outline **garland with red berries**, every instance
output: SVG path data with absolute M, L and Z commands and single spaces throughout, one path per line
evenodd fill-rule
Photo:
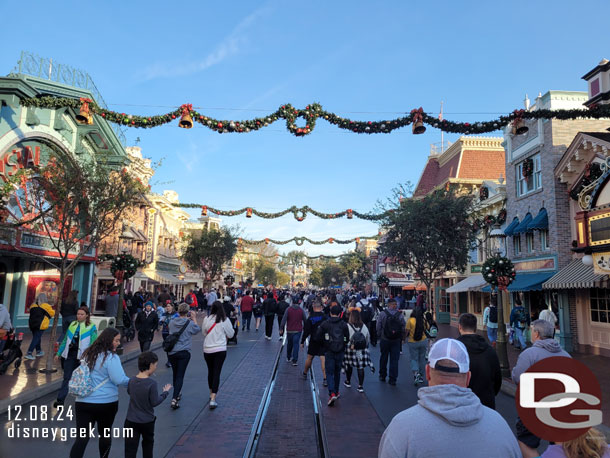
M 562 120 L 610 118 L 610 105 L 593 105 L 587 109 L 550 110 L 544 109 L 530 111 L 516 110 L 509 114 L 501 116 L 493 120 L 469 123 L 440 120 L 435 116 L 427 114 L 422 108 L 412 110 L 403 116 L 392 119 L 377 121 L 358 121 L 343 117 L 323 109 L 319 103 L 313 103 L 299 110 L 290 104 L 283 105 L 268 115 L 248 120 L 221 120 L 205 114 L 193 109 L 192 104 L 184 104 L 176 109 L 164 114 L 147 116 L 141 116 L 107 110 L 89 99 L 66 98 L 46 95 L 20 99 L 20 105 L 27 107 L 48 108 L 52 109 L 63 108 L 71 108 L 75 111 L 85 110 L 87 114 L 95 114 L 110 122 L 130 127 L 147 128 L 155 127 L 179 120 L 181 127 L 191 127 L 195 122 L 219 133 L 246 133 L 258 130 L 283 119 L 289 132 L 296 136 L 304 136 L 311 133 L 315 127 L 317 119 L 321 118 L 342 129 L 361 134 L 389 133 L 397 129 L 416 123 L 423 123 L 448 133 L 471 134 L 480 134 L 496 131 L 510 124 L 514 121 L 520 122 L 525 119 L 557 119 Z M 425 129 L 422 124 L 415 133 L 423 133 Z M 303 119 L 301 125 L 297 124 L 299 117 Z
M 482 274 L 486 282 L 495 287 L 505 290 L 514 279 L 516 275 L 515 267 L 511 260 L 505 257 L 500 257 L 494 256 L 487 259 L 482 266 Z

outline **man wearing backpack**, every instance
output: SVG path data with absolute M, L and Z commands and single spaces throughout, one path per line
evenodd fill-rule
M 371 321 L 373 317 L 373 306 L 371 302 L 367 298 L 364 290 L 361 294 L 362 298 L 357 302 L 356 306 L 360 308 L 361 318 L 363 322 L 370 331 L 370 327 Z
M 511 312 L 510 317 L 510 325 L 514 327 L 515 333 L 515 339 L 518 339 L 519 343 L 519 349 L 522 350 L 526 349 L 526 343 L 524 334 L 526 329 L 530 324 L 530 317 L 522 305 L 520 303 L 515 306 Z
M 484 329 L 486 328 L 489 341 L 491 345 L 495 348 L 497 339 L 498 327 L 498 312 L 496 302 L 497 304 L 497 296 L 493 295 L 491 298 L 490 303 L 484 310 L 483 317 L 483 321 Z
M 192 312 L 196 311 L 198 307 L 198 303 L 196 295 L 195 295 L 193 290 L 191 289 L 188 295 L 186 296 L 185 301 L 189 306 Z M 165 305 L 165 303 L 162 304 Z
M 339 305 L 335 305 L 330 308 L 330 318 L 322 323 L 319 330 L 324 337 L 325 347 L 325 369 L 328 380 L 328 385 L 329 395 L 328 406 L 331 407 L 339 397 L 340 376 L 344 355 L 345 347 L 349 339 L 349 329 L 347 324 L 340 316 L 342 310 Z
M 381 352 L 380 361 L 380 373 L 379 377 L 380 381 L 385 382 L 387 373 L 388 357 L 390 361 L 389 376 L 389 385 L 396 385 L 396 381 L 398 376 L 398 363 L 400 356 L 401 344 L 404 340 L 405 336 L 406 323 L 403 315 L 397 308 L 397 303 L 395 299 L 390 299 L 385 310 L 379 314 L 376 327 L 377 335 L 380 339 L 380 348 Z
M 312 312 L 305 322 L 303 333 L 301 339 L 301 348 L 304 348 L 305 341 L 309 337 L 307 353 L 307 357 L 303 374 L 303 379 L 306 379 L 314 357 L 319 356 L 323 374 L 323 385 L 327 387 L 327 382 L 325 368 L 324 343 L 324 334 L 318 329 L 320 325 L 326 318 L 322 310 L 323 308 L 320 299 L 315 299 L 312 305 Z

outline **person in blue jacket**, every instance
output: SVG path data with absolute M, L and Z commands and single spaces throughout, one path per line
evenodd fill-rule
M 121 336 L 118 330 L 114 328 L 106 328 L 82 355 L 81 362 L 89 367 L 91 377 L 95 390 L 86 397 L 77 397 L 75 404 L 75 413 L 77 430 L 79 433 L 70 452 L 70 458 L 83 458 L 89 439 L 89 430 L 96 424 L 99 437 L 99 453 L 101 458 L 107 458 L 110 454 L 112 434 L 108 434 L 112 427 L 118 408 L 118 386 L 127 386 L 130 379 L 125 375 L 119 356 L 115 353 L 121 342 Z M 80 431 L 87 431 L 83 436 Z

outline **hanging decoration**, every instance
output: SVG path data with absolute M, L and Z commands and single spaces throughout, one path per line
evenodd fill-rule
M 106 254 L 98 257 L 98 261 L 102 262 L 112 260 L 110 271 L 114 278 L 118 281 L 123 281 L 133 277 L 136 273 L 138 268 L 146 265 L 146 263 L 136 258 L 129 254 L 124 254 L 116 255 Z
M 382 288 L 387 288 L 385 287 L 389 286 L 389 279 L 386 275 L 382 274 L 377 277 L 377 285 Z
M 246 207 L 235 210 L 221 210 L 210 206 L 191 203 L 174 203 L 174 207 L 187 208 L 201 208 L 201 216 L 207 216 L 209 212 L 222 216 L 229 217 L 238 216 L 245 213 L 247 218 L 251 218 L 253 214 L 264 219 L 274 219 L 279 218 L 291 213 L 296 220 L 300 222 L 304 221 L 308 214 L 311 214 L 322 219 L 336 219 L 344 217 L 348 219 L 358 218 L 363 220 L 374 221 L 382 220 L 395 210 L 390 210 L 379 214 L 367 213 L 363 213 L 350 209 L 335 213 L 326 213 L 315 210 L 307 206 L 300 207 L 294 206 L 278 212 L 263 212 L 251 207 Z
M 549 110 L 545 109 L 530 111 L 518 110 L 489 121 L 470 122 L 452 122 L 424 112 L 423 108 L 415 109 L 403 116 L 388 120 L 374 121 L 355 121 L 325 110 L 317 103 L 313 103 L 302 109 L 298 109 L 289 104 L 283 105 L 274 112 L 262 117 L 239 121 L 218 119 L 199 112 L 192 108 L 192 104 L 184 104 L 174 110 L 164 114 L 148 116 L 141 116 L 111 111 L 99 106 L 95 101 L 87 102 L 90 113 L 99 115 L 107 121 L 130 127 L 149 128 L 167 124 L 180 117 L 180 127 L 189 128 L 188 119 L 219 133 L 247 133 L 261 129 L 283 119 L 289 132 L 298 137 L 310 134 L 315 127 L 317 119 L 322 118 L 336 127 L 356 133 L 363 134 L 389 133 L 395 130 L 412 124 L 413 134 L 425 133 L 425 124 L 448 133 L 469 134 L 478 134 L 494 132 L 512 123 L 513 135 L 521 135 L 527 133 L 528 129 L 523 120 L 530 119 L 557 119 L 562 120 L 610 118 L 610 105 L 603 104 L 581 109 Z M 20 99 L 21 105 L 26 107 L 49 108 L 71 108 L 78 112 L 83 108 L 81 99 L 50 96 L 50 95 Z M 302 125 L 296 124 L 299 118 L 303 119 Z
M 481 186 L 479 189 L 479 197 L 480 201 L 483 201 L 489 198 L 489 190 L 487 186 Z
M 311 260 L 320 259 L 336 259 L 350 255 L 349 253 L 342 254 L 338 255 L 322 255 L 312 256 L 302 253 L 301 257 Z M 238 254 L 252 255 L 256 255 L 261 257 L 270 259 L 271 258 L 275 258 L 279 257 L 284 258 L 290 257 L 289 256 L 281 254 L 265 255 L 260 253 L 252 252 L 242 251 Z
M 235 281 L 235 277 L 231 274 L 229 274 L 224 277 L 224 282 L 226 286 L 231 286 Z
M 511 260 L 505 257 L 500 257 L 494 256 L 487 259 L 482 266 L 482 274 L 486 282 L 495 287 L 505 290 L 515 278 L 516 272 L 513 264 Z
M 534 166 L 532 158 L 528 158 L 523 161 L 522 168 L 522 172 L 523 178 L 527 178 L 531 176 L 533 174 L 533 170 Z
M 474 228 L 477 230 L 484 228 L 491 228 L 494 224 L 498 223 L 500 226 L 506 222 L 507 211 L 503 208 L 496 216 L 489 214 L 482 218 L 478 218 L 473 221 Z
M 277 240 L 269 238 L 258 240 L 239 239 L 239 243 L 250 245 L 268 244 L 285 245 L 294 242 L 298 246 L 302 246 L 306 242 L 316 245 L 321 245 L 329 243 L 346 244 L 352 243 L 362 239 L 377 239 L 378 236 L 363 236 L 350 239 L 340 239 L 330 238 L 318 241 L 310 239 L 307 237 L 296 237 L 286 240 Z

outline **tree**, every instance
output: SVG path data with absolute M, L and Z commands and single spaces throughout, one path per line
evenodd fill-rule
M 203 230 L 200 235 L 187 236 L 187 245 L 182 256 L 188 267 L 194 271 L 203 273 L 207 282 L 212 282 L 219 279 L 222 273 L 223 265 L 231 260 L 237 251 L 238 228 L 223 227 L 219 230 L 212 228 Z
M 11 198 L 28 206 L 36 217 L 29 220 L 23 227 L 30 230 L 45 234 L 58 257 L 51 259 L 33 254 L 34 256 L 58 269 L 60 278 L 58 287 L 59 295 L 52 326 L 45 367 L 44 371 L 53 372 L 53 344 L 56 340 L 57 328 L 63 300 L 62 295 L 66 279 L 74 270 L 84 255 L 90 252 L 92 247 L 97 247 L 100 241 L 114 233 L 126 210 L 148 190 L 143 184 L 130 176 L 124 168 L 121 172 L 116 171 L 116 164 L 111 164 L 107 157 L 98 155 L 92 160 L 77 161 L 75 157 L 51 144 L 46 144 L 42 154 L 46 161 L 46 166 L 32 168 L 31 179 Z
M 379 248 L 382 254 L 393 257 L 398 264 L 415 273 L 426 286 L 428 291 L 428 303 L 431 304 L 431 286 L 434 278 L 448 271 L 464 271 L 469 260 L 469 252 L 475 241 L 475 229 L 469 220 L 469 214 L 472 204 L 472 196 L 458 196 L 450 191 L 437 191 L 421 199 L 403 198 L 396 202 L 382 224 L 386 234 Z
M 348 275 L 344 268 L 333 260 L 325 260 L 312 269 L 309 279 L 310 283 L 324 288 L 342 283 L 348 279 Z
M 276 281 L 278 286 L 283 286 L 289 284 L 291 280 L 291 277 L 287 273 L 279 271 L 276 276 Z
M 272 264 L 266 261 L 259 261 L 256 267 L 255 274 L 257 280 L 266 286 L 272 284 L 276 285 L 277 277 L 277 271 Z
M 357 251 L 352 251 L 340 258 L 340 264 L 352 284 L 357 285 L 365 282 L 371 278 L 370 263 L 370 259 L 363 252 Z

